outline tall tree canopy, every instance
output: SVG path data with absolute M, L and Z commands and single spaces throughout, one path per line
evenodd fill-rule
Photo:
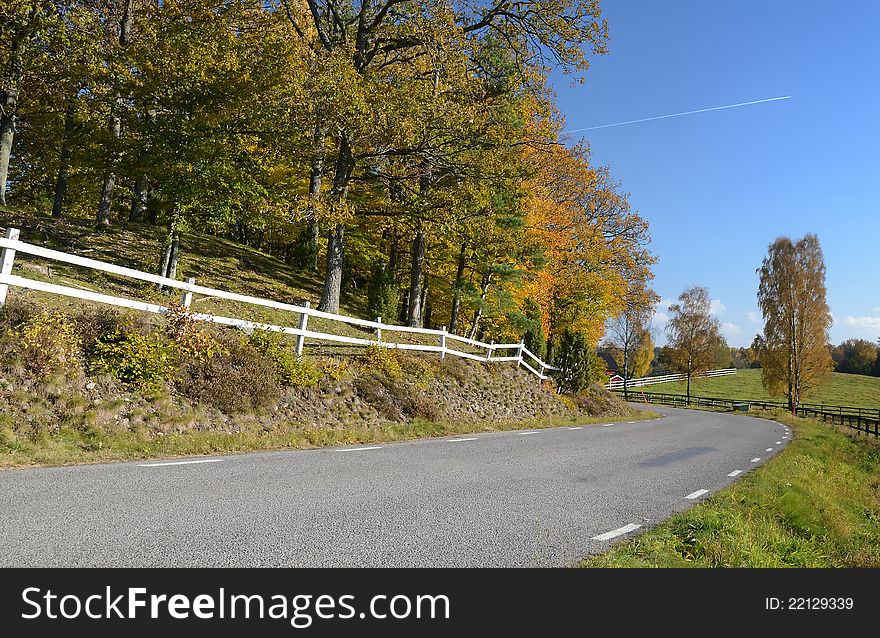
M 592 164 L 588 146 L 560 144 L 564 123 L 546 79 L 555 68 L 582 80 L 591 54 L 604 54 L 608 33 L 597 0 L 512 1 L 508 0 L 127 0 L 16 0 L 6 4 L 0 25 L 3 115 L 0 168 L 8 161 L 11 200 L 54 214 L 92 219 L 100 226 L 125 222 L 162 226 L 168 241 L 156 259 L 161 274 L 174 275 L 178 258 L 184 261 L 187 232 L 215 233 L 275 254 L 297 269 L 324 273 L 320 308 L 337 312 L 351 290 L 368 288 L 370 310 L 385 321 L 437 327 L 483 339 L 527 340 L 553 357 L 567 329 L 595 347 L 609 318 L 623 312 L 628 291 L 647 288 L 654 258 L 647 249 L 649 230 L 607 168 Z
M 769 246 L 767 255 L 758 271 L 759 277 L 758 302 L 763 314 L 764 326 L 761 354 L 763 382 L 769 393 L 775 395 L 786 394 L 790 410 L 796 410 L 803 396 L 830 379 L 833 364 L 828 344 L 832 318 L 826 299 L 824 259 L 818 237 L 813 234 L 809 234 L 794 242 L 786 237 L 780 237 Z

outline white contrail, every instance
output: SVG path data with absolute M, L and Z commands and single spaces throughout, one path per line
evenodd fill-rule
M 789 95 L 733 104 L 695 110 L 627 121 L 607 124 L 565 131 L 565 133 L 572 133 L 581 132 L 604 128 L 613 127 L 656 120 L 683 116 L 687 115 L 746 106 L 775 101 L 790 99 L 792 96 Z

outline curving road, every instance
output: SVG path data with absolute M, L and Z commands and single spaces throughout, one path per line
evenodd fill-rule
M 659 420 L 472 435 L 372 446 L 246 454 L 222 457 L 5 471 L 0 474 L 0 566 L 565 566 L 608 547 L 611 542 L 654 524 L 727 485 L 780 450 L 792 434 L 781 424 L 743 416 L 653 407 L 664 416 Z

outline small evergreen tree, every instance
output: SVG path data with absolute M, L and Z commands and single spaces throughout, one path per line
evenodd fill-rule
M 392 322 L 397 316 L 399 297 L 399 291 L 393 273 L 389 271 L 384 261 L 380 261 L 374 267 L 368 287 L 368 307 L 371 317 L 382 317 L 385 322 Z
M 604 366 L 584 334 L 565 329 L 561 340 L 558 364 L 562 371 L 559 377 L 559 385 L 562 390 L 576 394 L 583 391 L 604 374 Z

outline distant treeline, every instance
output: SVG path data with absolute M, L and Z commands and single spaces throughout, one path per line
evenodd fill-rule
M 860 339 L 848 339 L 837 345 L 829 345 L 835 372 L 876 376 L 880 376 L 880 339 L 876 342 Z M 731 368 L 744 369 L 761 367 L 757 349 L 754 345 L 749 347 L 730 347 L 725 343 L 719 348 L 718 359 L 718 368 Z M 651 375 L 665 374 L 670 372 L 669 362 L 670 352 L 668 347 L 659 346 L 654 348 L 654 356 L 650 370 Z

